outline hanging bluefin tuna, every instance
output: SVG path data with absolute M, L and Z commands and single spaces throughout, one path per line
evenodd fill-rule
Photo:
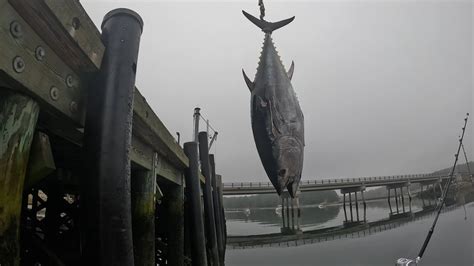
M 251 93 L 251 116 L 253 135 L 259 155 L 265 170 L 276 191 L 281 194 L 286 187 L 292 198 L 296 195 L 301 177 L 303 164 L 304 144 L 304 117 L 291 83 L 294 67 L 293 61 L 287 73 L 276 50 L 271 37 L 273 31 L 286 25 L 293 21 L 294 17 L 274 23 L 263 20 L 263 16 L 259 19 L 243 11 L 245 16 L 265 33 L 265 38 L 256 74 L 253 83 L 247 76 L 243 70 L 244 79 Z

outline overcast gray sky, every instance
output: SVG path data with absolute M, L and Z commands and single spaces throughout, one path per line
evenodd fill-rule
M 295 15 L 296 19 L 289 25 L 274 32 L 273 38 L 284 64 L 289 67 L 291 60 L 295 60 L 295 70 L 292 82 L 299 99 L 305 118 L 305 159 L 302 179 L 424 173 L 452 165 L 465 112 L 472 112 L 473 98 L 473 1 L 277 1 L 265 0 L 267 20 L 280 20 Z M 250 78 L 254 76 L 264 36 L 262 32 L 242 16 L 241 9 L 258 16 L 257 1 L 135 1 L 131 2 L 82 0 L 82 4 L 98 27 L 107 11 L 119 7 L 127 7 L 139 12 L 145 23 L 141 44 L 137 75 L 137 86 L 172 134 L 179 130 L 184 141 L 191 140 L 193 107 L 198 106 L 219 132 L 218 141 L 211 152 L 216 154 L 217 166 L 225 181 L 268 181 L 256 151 L 250 124 L 250 94 L 242 78 L 241 68 L 245 69 Z M 474 136 L 472 122 L 466 134 L 466 146 L 469 158 L 473 158 Z

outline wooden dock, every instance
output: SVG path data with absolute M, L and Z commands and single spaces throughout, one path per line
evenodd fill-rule
M 199 157 L 186 154 L 135 86 L 136 61 L 143 22 L 133 11 L 122 9 L 111 11 L 104 19 L 101 34 L 78 1 L 68 0 L 0 0 L 0 239 L 0 265 L 75 265 L 202 265 L 223 265 L 225 249 L 225 222 L 222 205 L 222 184 L 220 176 L 216 174 L 213 155 L 199 159 L 209 165 L 205 173 L 198 170 Z M 202 226 L 197 220 L 206 221 L 206 228 L 201 228 L 205 239 L 195 239 L 194 230 Z M 201 206 L 201 194 L 211 201 Z M 194 181 L 197 191 L 189 189 Z M 203 242 L 205 247 L 197 248 Z M 199 145 L 193 141 L 189 145 Z

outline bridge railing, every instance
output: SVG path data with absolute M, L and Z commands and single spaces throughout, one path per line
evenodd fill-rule
M 329 178 L 309 180 L 304 180 L 300 181 L 300 186 L 316 185 L 331 184 L 344 184 L 363 183 L 367 183 L 380 181 L 399 180 L 406 180 L 422 178 L 438 178 L 443 176 L 431 174 L 414 174 L 412 175 L 406 175 L 384 176 L 367 177 L 345 178 Z M 229 183 L 223 183 L 223 188 L 269 188 L 273 187 L 271 182 L 233 182 Z

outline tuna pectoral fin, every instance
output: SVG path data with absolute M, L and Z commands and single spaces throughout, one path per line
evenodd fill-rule
M 252 92 L 254 88 L 254 83 L 251 81 L 250 80 L 247 76 L 244 70 L 242 68 L 242 74 L 243 72 L 244 79 L 250 91 Z
M 294 69 L 294 61 L 292 61 L 290 68 L 287 73 L 289 79 L 291 80 L 293 75 Z
M 257 26 L 262 29 L 262 31 L 266 33 L 270 33 L 288 24 L 293 21 L 295 17 L 294 16 L 288 19 L 283 20 L 276 22 L 268 22 L 264 20 L 261 20 L 257 18 L 242 10 L 244 16 Z

